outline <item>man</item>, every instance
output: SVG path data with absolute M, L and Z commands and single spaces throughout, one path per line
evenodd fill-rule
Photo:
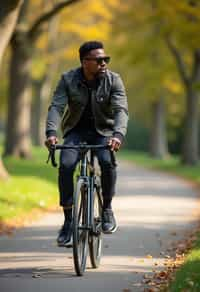
M 58 126 L 62 117 L 61 125 L 64 139 L 64 144 L 77 144 L 83 141 L 92 144 L 110 144 L 110 150 L 106 149 L 99 149 L 96 154 L 101 170 L 102 189 L 103 201 L 102 228 L 104 233 L 113 233 L 117 227 L 111 204 L 115 192 L 116 178 L 116 164 L 114 155 L 114 151 L 118 151 L 126 133 L 128 117 L 127 99 L 122 81 L 119 75 L 107 69 L 107 64 L 111 58 L 105 54 L 102 42 L 91 41 L 85 43 L 80 47 L 79 51 L 81 67 L 62 74 L 61 78 L 54 93 L 53 99 L 49 108 L 48 112 L 46 128 L 46 146 L 58 143 L 57 132 Z M 73 182 L 73 174 L 79 159 L 78 149 L 61 150 L 58 182 L 60 195 L 60 204 L 63 208 L 64 216 L 64 223 L 58 235 L 57 242 L 59 246 L 71 246 L 72 224 Z

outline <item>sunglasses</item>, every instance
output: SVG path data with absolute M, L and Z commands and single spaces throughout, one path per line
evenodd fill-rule
M 90 61 L 91 60 L 92 61 L 96 61 L 96 63 L 100 65 L 101 64 L 103 63 L 101 62 L 105 62 L 107 65 L 110 61 L 110 56 L 107 56 L 103 57 L 95 57 L 97 58 L 93 57 L 95 58 L 89 57 L 83 59 Z

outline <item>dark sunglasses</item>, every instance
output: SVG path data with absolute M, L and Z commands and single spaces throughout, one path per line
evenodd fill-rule
M 100 65 L 101 63 L 102 65 L 103 60 L 107 65 L 110 61 L 110 56 L 107 56 L 103 57 L 95 57 L 97 58 L 93 57 L 95 58 L 89 57 L 83 58 L 86 60 L 96 61 L 96 63 Z

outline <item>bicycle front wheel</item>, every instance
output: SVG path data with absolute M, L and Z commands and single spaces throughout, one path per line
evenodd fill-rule
M 78 181 L 74 198 L 73 215 L 73 252 L 74 264 L 76 273 L 78 276 L 82 276 L 85 270 L 88 250 L 88 230 L 86 229 L 87 225 L 87 188 L 85 185 L 84 180 L 80 179 Z
M 93 215 L 94 223 L 94 234 L 90 234 L 89 241 L 89 247 L 91 264 L 93 268 L 98 268 L 98 267 L 100 263 L 102 247 L 102 239 L 101 226 L 102 222 L 101 218 L 102 210 L 102 203 L 100 191 L 100 185 L 99 187 L 95 186 L 94 191 L 94 211 Z

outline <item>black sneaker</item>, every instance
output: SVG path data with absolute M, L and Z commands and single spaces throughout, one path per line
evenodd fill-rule
M 114 233 L 116 231 L 117 227 L 116 221 L 113 213 L 112 209 L 105 209 L 104 211 L 103 209 L 102 220 L 102 231 L 107 234 Z
M 69 222 L 65 222 L 61 229 L 60 229 L 57 239 L 57 243 L 59 247 L 71 247 L 72 245 L 72 223 L 70 220 Z

